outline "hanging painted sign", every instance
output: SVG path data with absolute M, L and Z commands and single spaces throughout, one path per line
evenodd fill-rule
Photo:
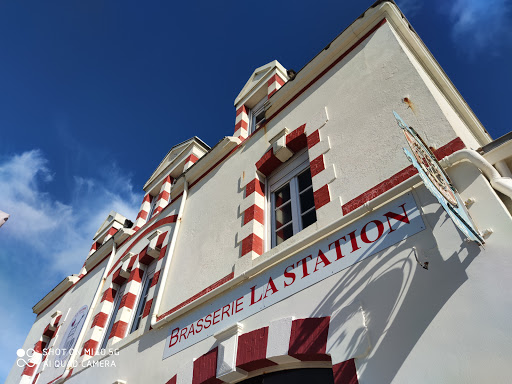
M 330 235 L 319 242 L 270 268 L 263 273 L 240 285 L 218 298 L 191 312 L 171 325 L 169 334 L 166 340 L 163 357 L 166 358 L 222 330 L 331 276 L 425 229 L 419 210 L 412 195 L 408 193 L 403 195 L 391 203 L 366 215 L 363 219 Z
M 81 330 L 84 324 L 88 311 L 88 307 L 89 306 L 85 305 L 80 308 L 73 318 L 70 321 L 65 333 L 59 346 L 59 353 L 55 361 L 60 361 L 60 366 L 64 366 L 65 363 L 68 359 L 71 354 L 79 336 Z
M 484 244 L 484 241 L 470 216 L 457 191 L 446 173 L 439 163 L 436 157 L 413 128 L 408 126 L 397 113 L 393 111 L 394 115 L 399 126 L 403 131 L 412 153 L 405 148 L 403 149 L 407 157 L 418 171 L 425 185 L 436 198 L 450 217 L 454 223 L 468 239 L 474 241 L 480 245 Z

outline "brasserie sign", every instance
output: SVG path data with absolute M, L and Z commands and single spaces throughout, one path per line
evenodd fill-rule
M 166 341 L 163 358 L 166 358 L 236 323 L 361 261 L 425 229 L 419 210 L 412 195 L 408 192 L 385 206 L 366 215 L 360 220 L 330 235 L 306 249 L 286 259 L 195 310 L 171 323 Z

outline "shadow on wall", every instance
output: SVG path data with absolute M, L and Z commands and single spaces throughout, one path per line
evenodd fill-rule
M 389 248 L 347 269 L 330 293 L 320 301 L 312 317 L 323 317 L 355 300 L 361 302 L 364 311 L 370 339 L 371 347 L 369 354 L 358 361 L 358 374 L 361 382 L 374 381 L 373 373 L 378 372 L 379 382 L 387 383 L 391 382 L 425 330 L 450 298 L 468 278 L 465 270 L 480 252 L 480 248 L 476 244 L 465 242 L 463 237 L 453 239 L 460 248 L 449 257 L 441 255 L 432 232 L 427 226 L 426 230 L 400 242 L 397 246 Z M 411 248 L 419 242 L 424 243 L 424 249 L 429 248 L 428 257 L 431 269 L 426 271 L 415 260 Z M 438 204 L 439 210 L 422 216 L 425 222 L 435 223 L 434 227 L 444 227 L 447 223 L 446 215 Z M 343 333 L 342 337 L 352 337 L 350 345 L 355 347 L 348 354 L 354 356 L 361 334 L 348 335 Z M 371 363 L 371 374 L 364 368 Z M 461 261 L 459 257 L 460 253 L 468 255 Z M 297 339 L 297 345 L 301 345 L 305 340 Z

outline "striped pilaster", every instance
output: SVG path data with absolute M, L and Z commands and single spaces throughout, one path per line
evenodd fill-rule
M 137 298 L 141 291 L 142 279 L 144 272 L 139 262 L 135 262 L 128 279 L 119 305 L 119 309 L 111 332 L 109 336 L 109 346 L 113 345 L 124 338 L 128 333 L 133 313 L 137 300 Z
M 336 173 L 334 164 L 326 164 L 325 155 L 330 149 L 329 137 L 322 137 L 320 130 L 316 130 L 307 136 L 308 150 L 309 157 L 315 203 L 315 207 L 317 211 L 331 201 L 331 196 L 329 188 L 329 184 L 333 182 L 336 178 Z
M 154 209 L 153 216 L 155 216 L 161 212 L 168 204 L 170 198 L 170 194 L 172 182 L 172 178 L 168 175 L 164 180 L 161 186 L 160 192 L 157 198 L 157 201 Z
M 267 85 L 267 93 L 269 99 L 278 89 L 279 89 L 284 85 L 285 81 L 283 78 L 282 78 L 276 73 L 268 80 Z
M 245 197 L 240 206 L 240 210 L 243 214 L 243 225 L 237 236 L 238 241 L 241 245 L 241 257 L 248 255 L 253 259 L 259 256 L 263 253 L 264 225 L 264 207 L 265 201 L 264 182 L 257 176 L 245 186 Z
M 196 155 L 192 153 L 185 159 L 185 163 L 183 171 L 185 172 L 187 170 L 199 160 L 199 159 Z
M 147 221 L 148 217 L 151 207 L 151 202 L 152 198 L 150 194 L 148 192 L 144 197 L 143 201 L 140 208 L 139 212 L 137 216 L 135 224 L 133 228 L 136 231 L 142 227 Z
M 105 243 L 117 233 L 118 229 L 119 228 L 111 227 L 108 231 L 103 241 L 103 245 Z
M 34 375 L 35 375 L 36 371 L 43 359 L 43 349 L 46 348 L 49 338 L 43 335 L 40 340 L 34 345 L 32 355 L 27 363 L 24 368 L 21 375 L 20 384 L 25 384 L 32 383 Z
M 150 318 L 149 315 L 151 312 L 153 301 L 155 297 L 157 285 L 160 277 L 161 271 L 163 267 L 164 261 L 164 257 L 167 250 L 167 245 L 163 245 L 169 243 L 169 232 L 162 233 L 158 236 L 157 247 L 160 248 L 160 252 L 151 284 L 148 293 L 145 306 L 143 310 L 142 318 L 140 324 L 138 328 L 145 329 Z
M 249 119 L 247 106 L 243 105 L 238 108 L 236 112 L 235 129 L 233 136 L 243 140 L 248 137 L 248 133 Z
M 57 311 L 52 317 L 51 321 L 45 328 L 39 340 L 34 344 L 32 355 L 24 368 L 19 382 L 25 384 L 31 383 L 37 379 L 36 372 L 41 363 L 45 360 L 48 355 L 43 353 L 44 348 L 48 349 L 52 347 L 56 340 L 55 336 L 58 330 L 61 317 L 60 312 Z
M 81 354 L 81 358 L 84 363 L 86 361 L 95 355 L 99 347 L 105 331 L 110 313 L 113 311 L 113 305 L 116 293 L 119 289 L 119 285 L 112 284 L 111 287 L 107 288 L 103 293 L 99 304 L 97 305 L 90 329 L 86 332 L 85 341 Z
M 92 245 L 90 250 L 88 256 L 90 256 L 99 248 L 101 244 L 100 244 L 96 242 L 95 241 Z

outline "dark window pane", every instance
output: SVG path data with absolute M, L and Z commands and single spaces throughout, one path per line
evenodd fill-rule
M 315 209 L 312 209 L 312 210 L 302 216 L 302 224 L 303 228 L 305 228 L 312 224 L 316 222 L 316 213 Z
M 274 193 L 275 197 L 275 206 L 276 208 L 280 206 L 286 202 L 290 200 L 290 187 L 289 183 L 282 187 Z
M 313 189 L 311 188 L 306 191 L 300 194 L 300 202 L 301 212 L 305 212 L 309 210 L 310 208 L 314 207 L 314 200 Z
M 282 206 L 275 211 L 275 224 L 274 229 L 278 229 L 288 223 L 292 220 L 291 205 L 290 201 L 288 203 Z
M 287 239 L 293 236 L 293 227 L 291 223 L 286 226 L 276 231 L 276 245 L 278 245 Z
M 306 170 L 298 176 L 299 192 L 302 191 L 308 187 L 312 185 L 312 182 L 310 170 L 309 168 Z

